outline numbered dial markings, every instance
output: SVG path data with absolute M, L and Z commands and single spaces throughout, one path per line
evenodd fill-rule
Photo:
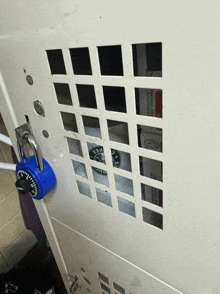
M 19 192 L 23 193 L 21 194 L 27 194 L 23 192 L 25 191 L 31 195 L 33 197 L 37 196 L 39 192 L 38 187 L 34 179 L 30 173 L 25 170 L 19 170 L 17 173 L 17 179 L 18 179 L 17 183 L 23 183 L 20 185 L 16 185 Z

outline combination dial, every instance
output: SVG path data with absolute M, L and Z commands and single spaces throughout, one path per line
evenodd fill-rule
M 22 169 L 17 172 L 17 178 L 16 185 L 17 189 L 20 193 L 24 195 L 28 193 L 33 197 L 37 196 L 39 192 L 38 187 L 34 179 L 30 173 L 25 170 L 22 170 Z

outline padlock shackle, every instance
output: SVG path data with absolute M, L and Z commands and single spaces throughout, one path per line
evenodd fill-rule
M 17 146 L 19 155 L 21 162 L 23 159 L 23 154 L 22 154 L 24 151 L 19 141 L 17 141 Z
M 37 144 L 32 135 L 28 134 L 29 135 L 25 135 L 25 137 L 31 146 L 32 149 L 36 160 L 37 165 L 39 169 L 39 170 L 43 171 L 44 169 L 42 157 L 41 152 L 38 145 Z
M 42 157 L 41 152 L 37 144 L 32 135 L 30 135 L 27 131 L 27 133 L 25 132 L 22 137 L 22 139 L 27 141 L 30 145 L 35 157 L 36 161 L 36 163 L 40 171 L 43 171 L 44 169 Z M 25 159 L 23 154 L 26 154 L 24 153 L 23 144 L 22 146 L 18 140 L 18 150 L 21 160 Z

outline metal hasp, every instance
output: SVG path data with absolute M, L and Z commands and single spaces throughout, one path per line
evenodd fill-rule
M 19 127 L 15 129 L 17 140 L 18 148 L 20 159 L 21 161 L 26 159 L 26 156 L 24 151 L 24 147 L 26 144 L 30 144 L 30 145 L 35 157 L 37 165 L 40 171 L 43 171 L 44 169 L 42 157 L 40 149 L 34 138 L 30 123 L 28 122 Z

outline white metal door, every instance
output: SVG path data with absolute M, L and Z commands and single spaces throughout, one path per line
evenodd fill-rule
M 218 180 L 220 170 L 219 145 L 220 141 L 219 130 L 220 87 L 218 82 L 220 46 L 219 39 L 219 4 L 216 0 L 206 1 L 161 1 L 83 1 L 23 1 L 18 3 L 7 1 L 3 3 L 1 13 L 1 45 L 0 62 L 2 74 L 8 91 L 4 88 L 1 103 L 5 120 L 14 144 L 13 128 L 24 123 L 28 117 L 44 157 L 51 165 L 57 177 L 57 188 L 42 200 L 35 202 L 66 285 L 69 291 L 68 277 L 72 282 L 77 275 L 80 285 L 75 293 L 130 293 L 134 294 L 151 293 L 220 293 L 219 272 L 220 248 L 220 206 Z M 45 111 L 45 116 L 38 115 L 34 106 L 34 101 L 41 101 Z

